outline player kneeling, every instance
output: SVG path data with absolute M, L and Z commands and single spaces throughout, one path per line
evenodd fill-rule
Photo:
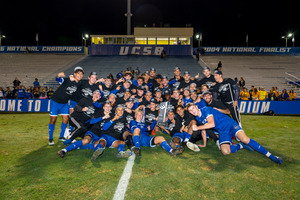
M 164 138 L 165 137 L 159 136 L 151 136 L 153 137 L 148 136 L 148 132 L 147 131 L 151 130 L 156 126 L 158 116 L 155 121 L 149 126 L 142 122 L 143 117 L 143 113 L 141 110 L 137 110 L 135 114 L 135 121 L 131 121 L 130 124 L 130 128 L 131 132 L 133 135 L 133 139 L 135 147 L 133 150 L 136 155 L 139 156 L 141 155 L 141 150 L 140 146 L 143 146 L 154 147 L 157 145 L 159 145 L 168 152 L 172 156 L 182 153 L 181 149 L 180 148 L 176 149 L 172 149 Z

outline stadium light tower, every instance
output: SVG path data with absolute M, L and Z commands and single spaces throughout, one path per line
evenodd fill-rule
M 83 36 L 82 34 L 82 38 L 85 42 L 84 47 L 86 47 L 86 40 L 90 37 L 88 36 L 90 35 L 86 34 Z
M 131 8 L 131 0 L 127 0 L 127 13 L 125 13 L 125 15 L 127 18 L 127 35 L 131 35 L 131 15 L 132 17 Z
M 286 36 L 281 36 L 283 37 L 281 38 L 286 40 L 286 48 L 287 46 L 287 42 L 288 38 L 292 37 L 293 35 L 294 34 L 290 33 Z M 294 44 L 294 36 L 292 40 L 293 42 L 293 46 Z
M 0 45 L 1 47 L 1 42 L 2 38 L 5 38 L 7 36 L 3 35 L 0 34 Z
M 200 37 L 198 33 L 196 36 L 196 38 L 198 41 L 198 49 L 200 46 Z

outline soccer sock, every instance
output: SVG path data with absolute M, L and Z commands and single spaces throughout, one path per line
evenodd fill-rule
M 103 147 L 100 143 L 95 146 L 97 147 L 94 147 L 95 151 L 100 148 L 104 148 Z
M 78 148 L 79 146 L 80 148 L 83 144 L 81 139 L 80 141 L 78 141 L 72 144 L 65 148 L 67 152 Z
M 123 144 L 119 144 L 118 148 L 118 152 L 125 151 L 125 145 Z
M 136 147 L 140 148 L 140 137 L 137 135 L 133 137 L 133 139 L 135 146 Z
M 185 133 L 185 136 L 188 140 L 191 139 L 192 135 L 191 135 L 187 133 Z
M 273 155 L 269 152 L 262 146 L 254 140 L 250 139 L 250 142 L 247 144 L 255 150 L 263 154 L 269 158 L 273 161 L 277 161 L 278 158 L 277 157 Z
M 62 122 L 61 125 L 61 127 L 60 138 L 64 137 L 64 133 L 67 126 L 68 125 Z
M 67 140 L 62 143 L 67 146 L 67 145 L 71 144 L 72 140 L 70 139 Z
M 254 140 L 250 139 L 250 142 L 247 144 L 255 150 L 267 156 L 268 157 L 270 156 L 266 155 L 269 153 L 266 149 Z
M 128 135 L 126 138 L 125 142 L 129 149 L 130 149 L 134 146 L 132 142 L 132 135 Z
M 94 144 L 86 144 L 88 145 L 84 145 L 79 148 L 82 149 L 87 149 L 94 150 L 95 148 L 94 149 Z
M 50 122 L 48 127 L 49 131 L 49 140 L 53 140 L 53 133 L 55 128 L 55 124 L 50 124 Z
M 163 141 L 160 145 L 162 148 L 168 152 L 171 152 L 172 149 L 167 142 L 168 141 Z
M 236 145 L 230 145 L 231 153 L 235 153 L 236 152 L 243 147 L 239 144 L 234 144 Z
M 73 130 L 74 129 L 72 125 L 69 124 L 69 128 L 72 132 Z

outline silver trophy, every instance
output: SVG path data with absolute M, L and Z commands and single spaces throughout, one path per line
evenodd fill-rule
M 158 121 L 157 125 L 160 126 L 166 126 L 166 124 L 167 110 L 169 103 L 170 102 L 163 102 L 159 104 L 160 112 L 158 117 Z

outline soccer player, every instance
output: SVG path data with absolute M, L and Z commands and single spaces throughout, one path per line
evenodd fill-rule
M 250 146 L 253 149 L 261 153 L 266 156 L 273 161 L 279 164 L 283 162 L 282 158 L 274 156 L 269 152 L 262 146 L 254 140 L 249 138 L 238 124 L 238 123 L 228 116 L 223 114 L 217 110 L 210 107 L 207 107 L 200 109 L 192 103 L 187 104 L 187 109 L 192 115 L 196 116 L 198 123 L 205 125 L 199 125 L 201 126 L 193 125 L 193 131 L 209 129 L 212 128 L 218 132 L 219 132 L 219 141 L 221 150 L 224 155 L 228 155 L 228 154 L 237 152 L 238 150 L 243 148 L 247 148 L 246 144 Z M 231 145 L 232 136 L 239 138 L 242 143 Z
M 61 85 L 60 86 L 53 94 L 50 101 L 50 121 L 48 129 L 49 131 L 49 145 L 54 145 L 53 136 L 53 134 L 57 117 L 58 114 L 62 115 L 63 121 L 62 119 L 61 130 L 59 140 L 60 141 L 64 141 L 64 133 L 68 123 L 69 115 L 68 101 L 70 97 L 77 89 L 80 85 L 81 84 L 80 80 L 82 79 L 84 73 L 83 69 L 79 66 L 78 66 L 74 68 L 74 78 L 69 77 L 65 78 L 62 78 L 66 76 L 63 72 L 59 73 L 56 79 Z
M 207 85 L 209 90 L 212 91 L 213 87 L 216 83 L 216 81 L 214 77 L 214 76 L 211 75 L 211 71 L 209 67 L 204 67 L 203 71 L 203 75 L 206 77 L 204 77 L 199 81 L 198 81 L 197 85 L 198 83 L 198 87 L 200 87 L 204 84 L 206 84 Z M 200 77 L 198 76 L 194 77 L 196 78 Z
M 125 151 L 125 144 L 124 140 L 125 140 L 129 141 L 127 137 L 132 134 L 130 132 L 125 130 L 126 124 L 126 120 L 123 116 L 124 112 L 124 108 L 122 105 L 118 105 L 115 111 L 115 115 L 104 121 L 102 134 L 96 147 L 94 153 L 92 157 L 92 160 L 96 160 L 103 152 L 104 151 L 104 147 L 114 148 L 118 148 L 118 152 L 117 157 L 128 157 L 132 155 L 132 151 Z
M 175 79 L 175 81 L 172 85 L 174 89 L 178 89 L 178 88 L 180 84 L 180 82 L 184 81 L 184 79 L 181 75 L 181 69 L 178 67 L 177 66 L 174 70 L 174 78 L 170 79 L 170 82 L 174 81 Z
M 180 91 L 181 93 L 184 89 L 185 88 L 189 88 L 189 87 L 191 83 L 195 83 L 195 80 L 191 80 L 190 72 L 189 71 L 185 71 L 183 76 L 184 80 L 184 81 L 181 82 L 178 88 Z
M 159 114 L 159 112 L 157 108 L 157 101 L 155 99 L 151 99 L 150 102 L 149 108 L 144 108 L 144 121 L 147 126 L 150 126 L 155 120 Z M 150 130 L 150 131 L 152 135 L 156 135 L 156 131 L 157 133 L 159 130 L 159 129 L 156 125 L 153 130 Z
M 239 88 L 235 81 L 229 78 L 223 79 L 223 76 L 221 71 L 215 71 L 214 77 L 217 83 L 214 85 L 213 90 L 213 99 L 218 99 L 219 96 L 221 100 L 228 109 L 229 109 L 233 119 L 241 125 L 238 108 L 239 90 Z
M 143 117 L 143 113 L 140 109 L 135 112 L 135 120 L 130 122 L 130 128 L 131 132 L 133 135 L 133 139 L 135 147 L 134 149 L 133 147 L 133 152 L 138 156 L 142 155 L 141 154 L 141 146 L 156 147 L 154 146 L 159 145 L 168 152 L 172 156 L 174 156 L 181 153 L 182 152 L 177 149 L 172 149 L 167 142 L 162 136 L 151 136 L 153 137 L 148 136 L 148 132 L 146 131 L 149 131 L 154 128 L 155 124 L 156 126 L 157 119 L 149 126 L 142 122 Z
M 66 146 L 70 144 L 75 138 L 83 136 L 88 130 L 91 126 L 89 122 L 92 117 L 94 117 L 94 114 L 102 107 L 100 103 L 96 102 L 101 98 L 101 94 L 100 90 L 94 90 L 92 98 L 84 98 L 79 101 L 78 104 L 76 104 L 74 108 L 74 112 L 70 115 L 69 122 L 70 125 L 76 128 L 74 131 L 72 131 L 70 135 L 71 137 L 67 140 L 63 142 Z
M 105 123 L 99 123 L 106 119 L 111 118 L 111 111 L 112 107 L 110 103 L 111 102 L 106 102 L 103 107 L 103 112 L 102 110 L 96 113 L 95 118 L 90 121 L 91 124 L 94 124 L 85 135 L 83 139 L 84 140 L 76 141 L 76 142 L 57 152 L 57 155 L 61 157 L 62 158 L 64 157 L 66 153 L 75 149 L 80 148 L 85 145 L 89 144 L 91 141 L 96 152 L 97 148 L 97 144 L 94 143 L 98 141 L 99 141 L 101 135 L 103 130 L 103 124 Z M 100 116 L 102 117 L 98 117 L 98 115 Z

